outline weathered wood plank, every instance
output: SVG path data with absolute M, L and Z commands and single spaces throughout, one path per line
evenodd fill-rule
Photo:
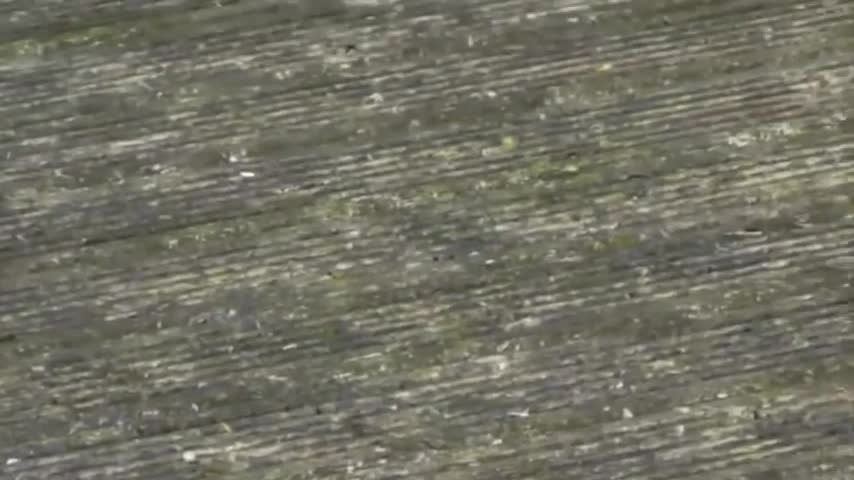
M 0 430 L 0 469 L 11 478 L 661 478 L 845 478 L 854 467 L 852 309 L 854 258 L 854 125 L 849 116 L 854 97 L 854 19 L 851 1 L 370 1 L 12 1 L 0 2 Z

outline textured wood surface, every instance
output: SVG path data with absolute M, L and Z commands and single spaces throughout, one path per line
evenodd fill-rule
M 170 0 L 1 0 L 0 5 L 0 477 L 11 479 L 621 479 L 854 479 L 854 358 L 851 302 L 854 297 L 854 1 L 766 0 L 456 0 Z

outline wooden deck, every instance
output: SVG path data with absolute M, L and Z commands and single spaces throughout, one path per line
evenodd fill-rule
M 67 0 L 1 0 L 0 5 L 0 479 L 77 479 L 484 479 L 657 479 L 838 480 L 854 476 L 854 0 Z

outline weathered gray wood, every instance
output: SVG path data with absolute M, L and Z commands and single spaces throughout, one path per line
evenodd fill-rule
M 851 1 L 597 1 L 550 0 L 370 1 L 87 1 L 7 0 L 0 3 L 0 464 L 3 478 L 300 479 L 318 478 L 555 479 L 673 478 L 836 479 L 854 476 L 852 273 L 854 269 L 854 87 L 854 18 Z

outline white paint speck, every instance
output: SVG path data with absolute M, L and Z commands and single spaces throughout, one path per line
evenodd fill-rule
M 21 461 L 20 460 L 20 459 L 12 457 L 6 460 L 6 465 L 13 465 Z
M 519 320 L 510 323 L 504 326 L 504 329 L 508 331 L 518 328 L 532 328 L 538 326 L 542 323 L 541 319 L 533 317 L 526 317 Z
M 241 171 L 240 174 L 241 177 L 246 178 L 252 178 L 256 176 L 257 175 L 253 172 L 249 171 Z
M 195 462 L 197 459 L 195 452 L 189 451 L 184 451 L 182 454 L 182 458 L 185 462 L 190 463 Z
M 525 418 L 529 417 L 529 409 L 525 409 L 523 410 L 516 410 L 510 411 L 508 412 L 508 416 L 520 418 Z
M 247 152 L 245 148 L 235 152 L 229 152 L 226 157 L 229 163 L 237 163 L 246 160 L 247 156 Z
M 755 142 L 754 138 L 751 134 L 747 133 L 740 133 L 727 137 L 726 142 L 728 145 L 736 147 L 744 147 L 749 145 Z
M 384 98 L 382 94 L 375 92 L 366 98 L 365 103 L 367 105 L 378 105 L 384 102 Z
M 622 413 L 622 417 L 625 419 L 630 419 L 634 418 L 634 415 L 632 411 L 627 408 L 623 408 Z

